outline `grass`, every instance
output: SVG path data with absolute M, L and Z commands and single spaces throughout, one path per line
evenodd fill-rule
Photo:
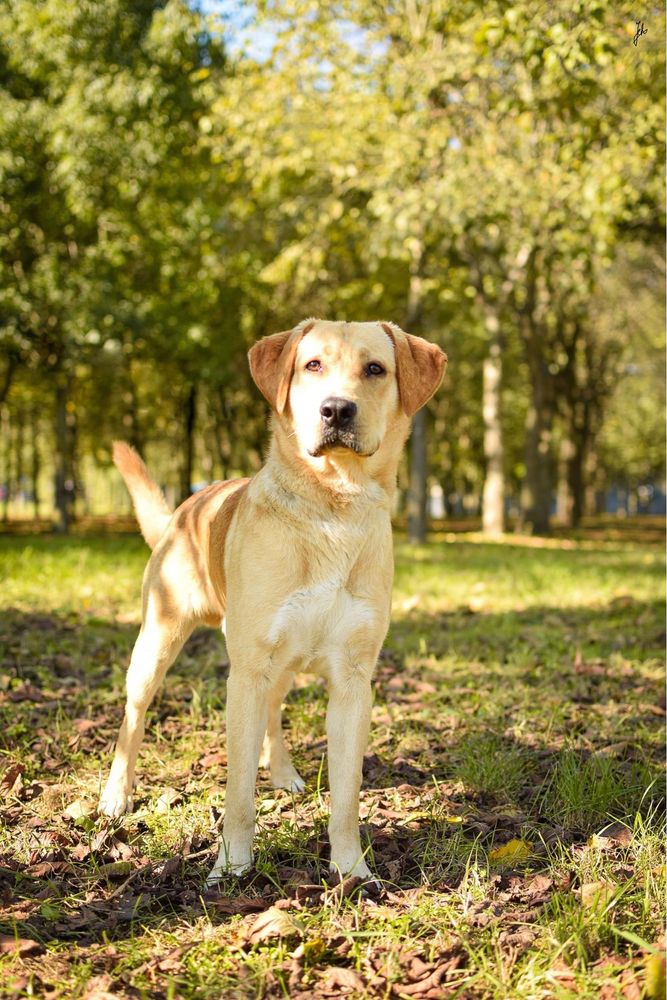
M 605 529 L 547 543 L 514 537 L 493 545 L 474 535 L 438 536 L 426 547 L 397 541 L 393 625 L 378 666 L 371 743 L 366 757 L 362 809 L 364 845 L 384 885 L 380 891 L 327 885 L 327 800 L 323 689 L 304 676 L 288 701 L 289 739 L 309 788 L 303 797 L 273 790 L 260 773 L 256 870 L 213 893 L 202 892 L 225 805 L 224 701 L 227 661 L 221 637 L 207 630 L 191 638 L 149 715 L 134 813 L 118 825 L 103 824 L 86 808 L 96 800 L 122 713 L 123 677 L 138 623 L 140 580 L 148 551 L 137 536 L 0 538 L 0 901 L 1 996 L 124 997 L 442 996 L 508 998 L 664 996 L 660 954 L 664 946 L 663 746 L 664 553 L 654 524 L 650 536 L 625 541 Z

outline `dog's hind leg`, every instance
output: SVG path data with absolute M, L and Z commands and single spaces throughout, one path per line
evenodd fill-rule
M 126 681 L 127 696 L 124 719 L 120 729 L 111 770 L 98 807 L 99 812 L 110 817 L 118 817 L 132 808 L 132 792 L 137 755 L 143 737 L 145 714 L 167 671 L 193 629 L 194 622 L 174 619 L 160 615 L 155 596 L 149 595 L 143 624 L 133 650 Z
M 293 674 L 286 672 L 279 680 L 269 696 L 268 725 L 262 755 L 262 763 L 269 768 L 273 788 L 283 788 L 293 792 L 300 792 L 304 790 L 305 783 L 293 765 L 291 757 L 284 740 L 282 725 L 282 704 L 293 683 Z

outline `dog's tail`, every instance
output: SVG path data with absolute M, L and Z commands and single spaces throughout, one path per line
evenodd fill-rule
M 151 478 L 144 463 L 134 448 L 124 442 L 117 441 L 113 442 L 113 459 L 129 490 L 142 534 L 149 547 L 153 549 L 164 532 L 171 518 L 172 513 L 159 486 Z

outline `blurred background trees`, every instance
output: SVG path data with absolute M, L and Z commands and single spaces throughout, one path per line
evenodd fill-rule
M 445 388 L 417 420 L 401 484 L 412 537 L 423 538 L 428 515 L 482 515 L 485 531 L 498 534 L 511 522 L 546 533 L 554 516 L 569 526 L 604 504 L 645 508 L 664 481 L 664 15 L 655 7 L 642 14 L 649 33 L 633 44 L 636 24 L 613 4 L 583 0 L 560 6 L 537 2 L 475 4 L 464 0 L 336 0 L 279 0 L 202 11 L 182 0 L 9 0 L 0 10 L 0 478 L 4 516 L 51 515 L 64 531 L 76 514 L 127 509 L 123 490 L 109 471 L 111 439 L 123 436 L 141 449 L 175 503 L 199 483 L 256 470 L 267 435 L 264 405 L 250 383 L 244 354 L 252 340 L 312 315 L 343 319 L 391 319 L 442 344 L 451 360 Z

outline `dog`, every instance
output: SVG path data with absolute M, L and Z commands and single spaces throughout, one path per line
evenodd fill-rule
M 253 478 L 214 483 L 189 498 L 173 514 L 137 453 L 125 443 L 114 444 L 114 460 L 129 489 L 143 536 L 153 550 L 142 583 L 142 625 L 128 666 L 126 707 L 110 773 L 99 803 L 99 813 L 116 818 L 131 808 L 135 767 L 147 709 L 168 669 L 196 625 L 223 627 L 230 661 L 226 713 L 228 769 L 223 830 L 218 857 L 207 881 L 212 886 L 226 873 L 242 874 L 253 865 L 256 778 L 263 742 L 273 786 L 299 792 L 305 787 L 282 738 L 281 707 L 297 670 L 315 671 L 329 682 L 326 722 L 331 809 L 329 827 L 331 870 L 342 876 L 371 877 L 359 836 L 359 802 L 363 758 L 370 727 L 373 670 L 389 625 L 393 568 L 390 514 L 400 453 L 410 429 L 411 417 L 438 389 L 448 361 L 441 348 L 385 322 L 337 322 L 308 319 L 291 330 L 262 338 L 249 351 L 251 377 L 272 408 L 271 439 L 265 464 Z

